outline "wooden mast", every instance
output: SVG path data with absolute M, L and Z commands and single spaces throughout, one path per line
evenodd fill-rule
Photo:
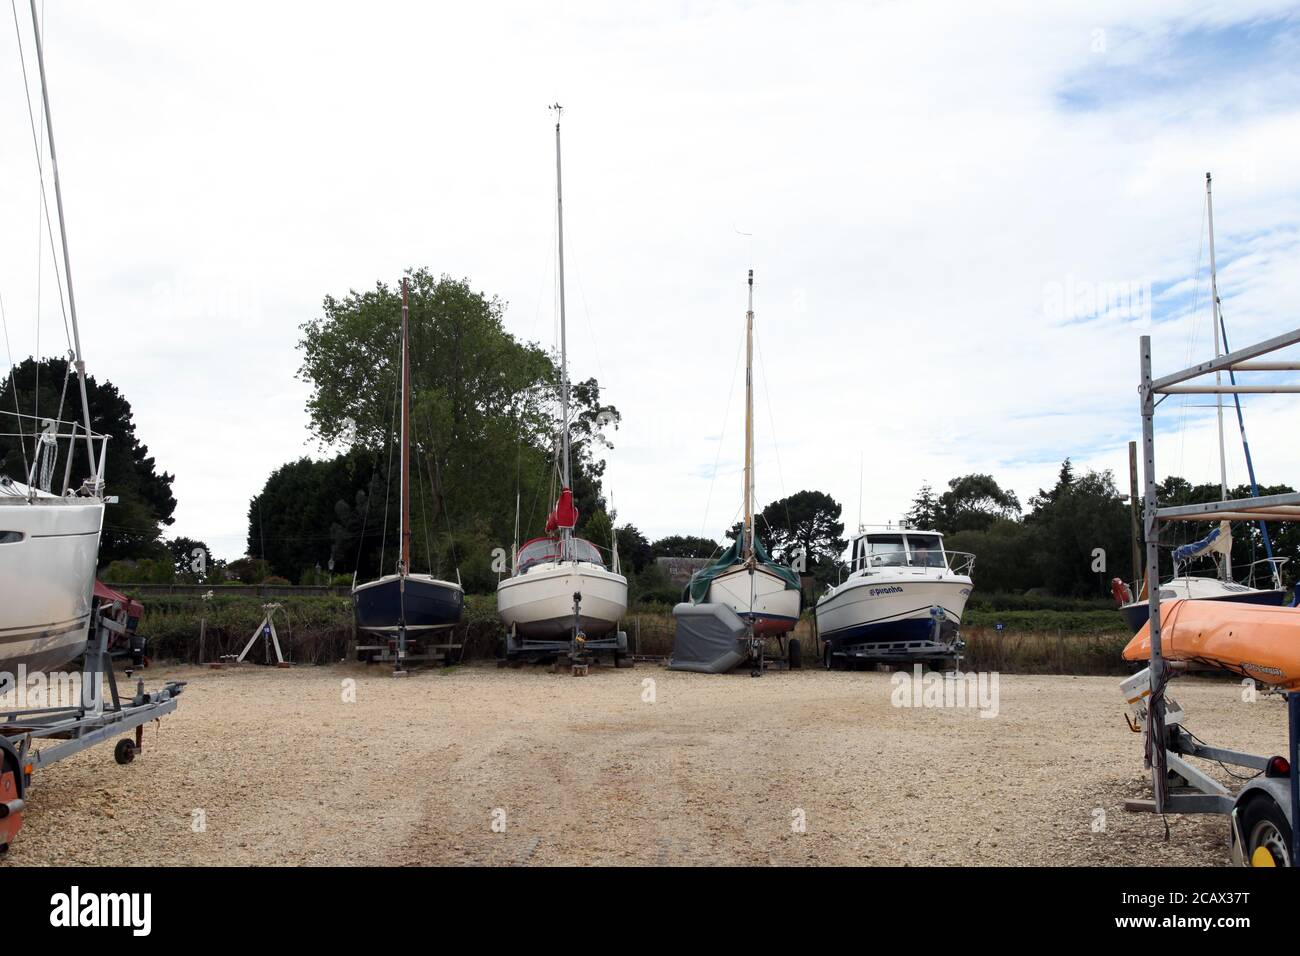
M 401 385 L 400 522 L 401 555 L 398 570 L 400 576 L 405 577 L 410 571 L 410 544 L 411 540 L 409 478 L 409 409 L 410 375 L 408 339 L 408 280 L 403 276 L 401 287 L 402 299 L 401 335 Z
M 744 482 L 744 555 L 747 560 L 753 557 L 754 549 L 753 489 L 754 485 L 753 386 L 753 269 L 748 271 L 748 305 L 746 317 L 747 332 L 746 353 L 746 423 Z

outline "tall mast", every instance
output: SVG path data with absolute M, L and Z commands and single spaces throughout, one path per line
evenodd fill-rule
M 571 473 L 569 419 L 570 387 L 567 366 L 567 347 L 564 258 L 561 150 L 560 118 L 563 108 L 558 102 L 550 107 L 556 111 L 557 119 L 555 128 L 556 144 L 557 222 L 559 309 L 560 327 L 561 413 L 560 417 L 562 484 L 564 490 L 571 489 Z M 568 557 L 571 528 L 560 527 L 561 559 Z
M 409 480 L 409 403 L 410 379 L 408 337 L 408 280 L 403 276 L 401 287 L 402 295 L 401 333 L 401 392 L 400 509 L 400 528 L 401 556 L 398 572 L 402 577 L 410 572 L 410 544 L 411 540 Z
M 744 529 L 744 548 L 746 558 L 752 556 L 754 549 L 753 493 L 754 483 L 753 389 L 753 273 L 753 272 L 752 268 L 748 273 L 748 305 L 746 317 L 746 427 L 745 434 L 744 501 L 745 524 Z
M 1217 288 L 1217 275 L 1214 240 L 1211 180 L 1211 174 L 1206 172 L 1206 191 L 1207 219 L 1209 234 L 1209 250 L 1211 274 L 1212 316 L 1214 326 L 1215 352 L 1216 359 L 1223 354 L 1220 315 L 1220 303 Z M 1223 404 L 1223 394 L 1219 390 L 1216 395 L 1218 440 L 1221 478 L 1221 500 L 1228 500 L 1226 477 L 1226 459 L 1224 433 Z M 1223 555 L 1220 565 L 1220 576 L 1225 581 L 1231 579 L 1231 553 Z M 1215 374 L 1216 386 L 1222 386 L 1221 372 L 1216 370 Z
M 560 123 L 561 104 L 556 103 L 551 108 L 557 111 L 556 135 L 557 226 L 561 377 L 561 428 L 563 489 L 571 488 L 570 451 L 570 439 L 568 426 L 569 404 L 570 398 L 567 365 L 566 307 L 565 296 L 564 257 L 561 156 Z
M 74 343 L 74 358 L 78 376 L 91 478 L 95 485 L 96 495 L 101 492 L 98 479 L 99 471 L 94 450 L 84 362 L 82 355 L 66 228 L 46 77 L 43 53 L 43 44 L 35 0 L 29 0 L 32 17 L 46 128 L 59 222 L 71 325 Z

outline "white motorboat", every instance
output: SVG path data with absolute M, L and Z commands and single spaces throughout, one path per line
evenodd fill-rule
M 1173 549 L 1174 575 L 1160 585 L 1159 600 L 1187 599 L 1280 606 L 1286 601 L 1280 570 L 1289 559 L 1275 556 L 1266 521 L 1260 520 L 1258 526 L 1267 557 L 1250 565 L 1244 584 L 1233 579 L 1231 522 L 1222 520 L 1202 538 Z M 1211 175 L 1206 172 L 1206 206 L 1210 260 L 1211 306 L 1216 358 L 1229 350 L 1217 287 Z M 1150 607 L 1145 583 L 1132 589 L 1118 577 L 1112 580 L 1112 590 L 1130 631 L 1136 633 L 1149 621 Z M 1218 391 L 1216 398 L 1221 500 L 1228 500 L 1223 404 L 1223 391 Z M 1245 427 L 1240 394 L 1233 394 L 1233 400 L 1240 431 L 1252 497 L 1258 497 L 1259 490 Z M 1186 574 L 1186 565 L 1201 559 L 1215 562 L 1217 577 Z M 1256 571 L 1262 565 L 1266 568 L 1271 587 L 1255 587 Z M 1221 372 L 1215 372 L 1216 387 L 1222 387 Z M 1236 386 L 1235 372 L 1229 369 L 1229 381 Z
M 756 535 L 754 516 L 754 483 L 755 467 L 753 413 L 753 273 L 751 269 L 748 274 L 748 306 L 746 316 L 746 416 L 743 519 L 740 536 L 717 560 L 693 574 L 686 591 L 692 604 L 720 604 L 728 607 L 758 635 L 782 635 L 792 630 L 798 622 L 802 606 L 802 594 L 798 577 L 792 569 L 773 560 Z
M 92 429 L 54 136 L 52 126 L 40 29 L 33 5 L 33 23 L 44 118 L 44 130 L 57 207 L 71 355 L 79 384 L 82 417 L 80 422 L 65 421 L 60 417 L 35 419 L 16 410 L 0 413 L 0 420 L 15 423 L 4 435 L 19 440 L 25 473 L 20 480 L 12 475 L 0 476 L 0 672 L 15 676 L 21 665 L 29 671 L 54 670 L 83 653 L 87 643 L 105 502 L 103 477 L 107 438 Z M 90 474 L 78 487 L 72 484 L 72 464 L 77 446 L 84 443 Z M 61 441 L 63 446 L 62 492 L 52 491 Z M 40 178 L 42 204 L 49 215 L 43 171 Z
M 909 661 L 952 660 L 957 656 L 961 617 L 973 588 L 972 572 L 975 555 L 946 551 L 941 533 L 901 527 L 888 527 L 882 530 L 865 531 L 852 538 L 851 569 L 848 578 L 822 595 L 815 607 L 818 634 L 824 644 L 824 662 L 829 666 L 843 660 Z
M 499 582 L 497 592 L 498 614 L 508 630 L 506 656 L 511 659 L 526 653 L 612 651 L 617 655 L 626 649 L 626 638 L 617 627 L 627 609 L 627 579 L 619 573 L 617 551 L 612 555 L 613 568 L 607 568 L 597 546 L 573 534 L 579 517 L 572 489 L 569 422 L 570 392 L 567 358 L 559 107 L 556 103 L 556 154 L 559 314 L 561 391 L 558 421 L 560 494 L 546 524 L 546 535 L 515 548 L 510 576 Z

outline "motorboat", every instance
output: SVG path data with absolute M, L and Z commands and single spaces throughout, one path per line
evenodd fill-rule
M 958 655 L 962 614 L 973 589 L 972 573 L 975 557 L 971 554 L 946 550 L 941 532 L 888 526 L 882 530 L 863 530 L 851 540 L 850 574 L 844 581 L 828 589 L 817 601 L 815 609 L 818 634 L 824 646 L 823 658 L 828 667 L 845 660 L 896 661 L 952 660 Z

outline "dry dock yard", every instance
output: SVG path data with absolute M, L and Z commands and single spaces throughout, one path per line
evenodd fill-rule
M 978 709 L 896 707 L 890 674 L 813 670 L 750 676 L 681 673 L 643 664 L 631 670 L 595 669 L 585 680 L 541 669 L 499 670 L 489 664 L 419 672 L 402 681 L 356 664 L 324 668 L 150 669 L 148 679 L 190 679 L 177 713 L 146 730 L 145 749 L 129 766 L 117 766 L 107 748 L 92 749 L 42 772 L 32 791 L 26 823 L 5 865 L 84 864 L 708 864 L 1227 864 L 1224 817 L 1176 817 L 1167 844 L 1158 818 L 1124 812 L 1125 798 L 1146 795 L 1138 737 L 1126 729 L 1116 677 L 1001 676 L 996 717 L 980 717 Z M 1285 742 L 1285 704 L 1270 696 L 1248 704 L 1230 682 L 1182 679 L 1176 690 L 1194 732 L 1218 744 L 1281 753 Z

